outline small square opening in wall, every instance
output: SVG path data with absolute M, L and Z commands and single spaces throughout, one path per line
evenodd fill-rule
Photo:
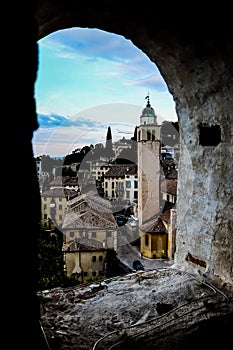
M 221 141 L 221 130 L 219 125 L 215 125 L 209 126 L 206 124 L 199 124 L 199 144 L 203 146 L 214 146 L 218 145 Z

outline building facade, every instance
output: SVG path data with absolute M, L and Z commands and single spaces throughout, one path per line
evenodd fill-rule
M 157 123 L 157 118 L 154 110 L 150 104 L 149 97 L 147 97 L 147 106 L 144 108 L 140 117 L 140 124 L 137 129 L 138 169 L 138 212 L 139 226 L 156 214 L 160 213 L 160 127 Z

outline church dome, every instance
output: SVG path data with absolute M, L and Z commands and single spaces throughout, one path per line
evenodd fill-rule
M 156 116 L 154 108 L 152 107 L 150 103 L 149 96 L 146 97 L 147 101 L 146 107 L 143 108 L 140 118 L 140 125 L 146 125 L 153 124 L 157 124 L 157 116 Z
M 146 106 L 147 107 L 143 108 L 141 117 L 156 117 L 155 111 L 153 107 L 152 107 L 150 103 L 149 96 L 146 96 L 147 102 Z
M 151 108 L 151 105 L 147 103 L 147 105 L 142 111 L 142 116 L 145 117 L 155 117 L 156 115 L 155 116 L 155 112 L 153 108 L 152 106 Z

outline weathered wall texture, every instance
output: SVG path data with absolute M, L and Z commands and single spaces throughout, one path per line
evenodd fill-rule
M 232 195 L 233 155 L 232 141 L 233 131 L 232 117 L 233 99 L 232 69 L 228 60 L 232 59 L 232 55 L 226 47 L 225 55 L 215 52 L 216 47 L 212 47 L 212 56 L 197 57 L 192 47 L 186 47 L 186 56 L 191 57 L 190 63 L 186 60 L 181 68 L 181 60 L 174 61 L 171 69 L 169 63 L 165 68 L 171 82 L 171 89 L 175 98 L 180 125 L 181 155 L 179 171 L 177 215 L 177 248 L 175 256 L 175 263 L 186 268 L 199 271 L 214 279 L 232 283 L 233 275 L 232 267 L 233 263 L 233 225 L 232 221 L 233 205 Z
M 21 2 L 14 3 L 6 14 L 11 31 L 9 39 L 3 42 L 5 60 L 8 64 L 4 70 L 7 81 L 3 91 L 8 95 L 4 100 L 7 115 L 4 131 L 15 147 L 13 160 L 14 169 L 7 172 L 7 181 L 17 188 L 15 201 L 12 201 L 12 193 L 7 192 L 4 217 L 10 217 L 6 230 L 8 240 L 10 237 L 10 254 L 14 259 L 7 259 L 7 276 L 20 276 L 20 287 L 28 285 L 28 288 L 17 288 L 16 298 L 12 298 L 12 291 L 7 287 L 10 298 L 9 303 L 12 309 L 14 322 L 13 326 L 22 324 L 22 316 L 24 330 L 16 333 L 18 347 L 35 349 L 37 345 L 37 337 L 40 331 L 39 322 L 40 315 L 35 290 L 37 276 L 36 255 L 36 237 L 33 233 L 39 231 L 40 213 L 39 189 L 31 144 L 33 132 L 37 127 L 34 88 L 38 63 L 37 40 L 57 30 L 74 26 L 82 27 L 97 28 L 123 35 L 144 51 L 160 70 L 175 101 L 180 124 L 182 151 L 179 173 L 177 235 L 177 246 L 175 258 L 175 264 L 185 268 L 208 272 L 210 277 L 233 284 L 232 268 L 233 264 L 232 189 L 232 128 L 233 64 L 232 13 L 230 5 L 222 4 L 208 6 L 206 12 L 195 4 L 191 4 L 187 10 L 174 2 L 174 8 L 166 3 L 155 11 L 147 4 L 133 2 L 133 6 L 127 6 L 127 2 L 115 1 L 82 2 L 75 0 L 41 0 L 28 3 L 24 6 Z M 219 140 L 219 129 L 222 135 L 218 144 L 205 146 L 205 138 L 199 136 L 199 124 L 202 131 L 205 124 L 210 127 L 217 126 L 209 131 L 213 131 Z M 15 346 L 15 336 L 7 339 L 9 346 Z M 9 155 L 1 163 L 9 167 Z M 9 309 L 5 308 L 7 313 L 4 319 L 9 319 Z M 12 323 L 5 322 L 8 331 Z M 36 3 L 37 9 L 35 13 L 33 7 Z

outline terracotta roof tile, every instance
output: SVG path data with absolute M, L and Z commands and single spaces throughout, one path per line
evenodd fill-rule
M 94 192 L 92 191 L 87 193 L 76 197 L 68 201 L 67 202 L 67 209 L 63 223 L 63 229 L 74 228 L 107 228 L 116 229 L 117 225 L 111 209 L 111 203 Z
M 63 251 L 67 251 L 70 250 L 71 252 L 80 250 L 81 251 L 100 251 L 98 250 L 106 251 L 106 247 L 104 247 L 102 242 L 93 239 L 81 238 L 76 239 L 66 242 L 63 246 Z M 77 247 L 77 242 L 80 245 L 78 246 Z
M 114 164 L 116 165 L 112 165 L 110 169 L 106 172 L 105 177 L 123 177 L 126 175 L 137 175 L 137 165 L 135 164 Z
M 152 219 L 146 223 L 142 225 L 140 229 L 145 232 L 152 233 L 162 233 L 166 232 L 166 228 L 161 218 L 159 217 Z

